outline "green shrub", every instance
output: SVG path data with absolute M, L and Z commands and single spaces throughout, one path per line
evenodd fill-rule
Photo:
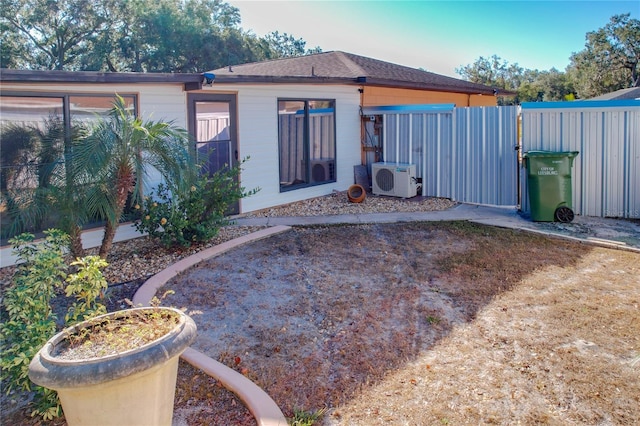
M 311 426 L 315 425 L 318 420 L 326 413 L 326 408 L 313 411 L 307 411 L 299 409 L 294 409 L 294 416 L 289 421 L 291 426 Z
M 28 369 L 30 361 L 47 340 L 56 333 L 56 319 L 50 303 L 55 294 L 57 288 L 61 288 L 66 277 L 66 268 L 63 249 L 68 240 L 65 234 L 57 230 L 48 230 L 44 241 L 36 246 L 33 234 L 22 234 L 10 240 L 18 258 L 24 262 L 19 265 L 13 277 L 13 284 L 6 292 L 4 302 L 3 322 L 0 326 L 2 342 L 2 377 L 9 380 L 7 391 L 17 387 L 27 391 L 31 390 L 31 383 L 28 377 Z
M 109 264 L 99 256 L 87 256 L 71 263 L 70 265 L 78 268 L 77 273 L 69 275 L 66 280 L 67 284 L 65 288 L 65 293 L 67 297 L 75 296 L 76 300 L 69 309 L 65 317 L 66 326 L 69 326 L 93 317 L 107 313 L 106 306 L 97 301 L 104 298 L 104 292 L 107 288 L 108 284 L 101 271 Z
M 69 238 L 63 231 L 53 229 L 45 231 L 45 241 L 35 244 L 33 234 L 22 234 L 10 240 L 18 259 L 22 261 L 18 266 L 14 275 L 12 285 L 6 292 L 1 313 L 0 336 L 2 358 L 0 363 L 2 380 L 7 380 L 7 393 L 17 388 L 23 391 L 35 391 L 33 416 L 40 415 L 45 421 L 61 415 L 61 409 L 56 391 L 33 385 L 28 376 L 29 364 L 38 351 L 56 332 L 56 317 L 50 302 L 58 290 L 62 289 L 66 280 L 68 284 L 65 290 L 68 297 L 75 295 L 76 299 L 65 318 L 73 323 L 107 311 L 105 307 L 96 301 L 107 284 L 99 268 L 106 267 L 106 262 L 96 256 L 79 259 L 71 264 L 78 270 L 74 274 L 67 274 L 69 267 L 65 262 L 64 248 L 68 245 Z
M 188 193 L 177 192 L 167 185 L 160 184 L 155 192 L 147 199 L 139 220 L 135 222 L 136 229 L 142 233 L 148 233 L 150 237 L 158 239 L 164 247 L 181 246 L 189 247 L 192 243 L 207 241 L 216 236 L 220 228 L 228 222 L 225 216 L 232 204 L 243 198 L 256 193 L 258 189 L 247 191 L 236 182 L 244 160 L 240 165 L 219 171 L 208 177 L 196 178 Z

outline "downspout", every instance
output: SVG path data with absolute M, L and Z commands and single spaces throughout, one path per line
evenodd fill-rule
M 364 118 L 363 114 L 364 90 L 364 86 L 361 86 L 357 89 L 360 95 L 359 108 L 360 115 L 361 133 L 361 165 L 367 165 L 365 146 L 366 146 L 366 132 Z
M 516 155 L 517 171 L 516 169 L 517 187 L 517 210 L 522 213 L 522 196 L 521 183 L 522 151 L 521 153 L 522 145 L 522 109 L 519 104 L 517 108 L 516 120 L 516 124 L 517 140 L 515 148 L 516 152 L 517 151 Z

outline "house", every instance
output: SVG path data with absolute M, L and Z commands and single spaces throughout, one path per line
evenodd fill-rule
M 375 128 L 377 117 L 364 117 L 361 109 L 373 106 L 440 104 L 460 106 L 495 106 L 497 91 L 493 88 L 390 63 L 343 52 L 327 52 L 305 56 L 231 66 L 200 74 L 149 74 L 12 70 L 0 70 L 0 109 L 2 125 L 11 122 L 39 123 L 53 115 L 62 116 L 67 124 L 79 119 L 89 119 L 108 109 L 113 93 L 119 93 L 144 118 L 171 121 L 188 129 L 194 139 L 198 152 L 213 170 L 240 159 L 249 158 L 241 175 L 241 183 L 246 189 L 261 188 L 257 194 L 242 200 L 236 211 L 244 213 L 328 194 L 335 190 L 344 190 L 354 183 L 354 167 L 368 160 L 363 149 L 363 139 L 367 131 L 366 121 Z

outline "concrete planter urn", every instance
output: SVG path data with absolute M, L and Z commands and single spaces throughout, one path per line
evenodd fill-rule
M 34 383 L 57 391 L 68 425 L 171 425 L 179 357 L 196 338 L 196 325 L 190 317 L 177 309 L 162 307 L 145 307 L 119 311 L 96 317 L 66 329 L 51 338 L 34 357 L 29 368 L 29 377 Z

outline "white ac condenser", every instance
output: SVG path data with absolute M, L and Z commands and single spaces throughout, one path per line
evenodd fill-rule
M 384 195 L 405 198 L 410 198 L 417 195 L 417 189 L 416 168 L 415 164 L 395 163 L 380 162 L 382 163 L 372 163 L 372 192 L 376 195 Z

